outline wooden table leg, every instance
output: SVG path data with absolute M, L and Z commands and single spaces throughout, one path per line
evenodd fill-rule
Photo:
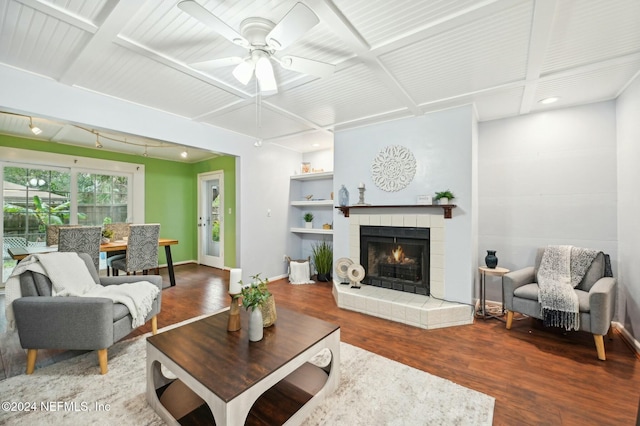
M 171 286 L 175 286 L 176 285 L 173 265 L 171 253 L 170 245 L 166 245 L 165 248 L 165 252 L 166 256 L 169 275 L 170 280 L 170 284 Z

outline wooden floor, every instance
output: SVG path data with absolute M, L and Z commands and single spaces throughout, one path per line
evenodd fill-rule
M 492 396 L 496 399 L 494 425 L 635 425 L 640 397 L 640 360 L 616 331 L 612 340 L 605 338 L 607 361 L 598 361 L 592 335 L 580 332 L 567 333 L 543 328 L 536 319 L 525 318 L 515 322 L 511 330 L 506 330 L 504 323 L 494 319 L 476 320 L 476 324 L 433 330 L 425 330 L 337 308 L 332 296 L 329 282 L 310 285 L 291 285 L 283 279 L 269 284 L 278 306 L 287 307 L 340 325 L 342 341 L 400 362 Z M 190 264 L 176 267 L 177 286 L 163 290 L 162 311 L 157 324 L 162 327 L 199 315 L 213 312 L 229 304 L 227 293 L 228 273 L 212 268 Z M 150 331 L 148 324 L 134 334 Z

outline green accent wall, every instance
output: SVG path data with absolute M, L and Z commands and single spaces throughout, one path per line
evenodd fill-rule
M 174 263 L 188 261 L 197 259 L 197 174 L 221 169 L 224 173 L 224 184 L 225 226 L 224 233 L 225 267 L 236 267 L 236 238 L 235 227 L 236 223 L 235 208 L 236 204 L 235 157 L 223 156 L 196 163 L 162 160 L 139 156 L 73 146 L 60 143 L 46 142 L 4 135 L 0 135 L 0 146 L 22 149 L 140 164 L 145 165 L 145 223 L 161 223 L 161 237 L 179 239 L 179 244 L 171 247 L 172 256 Z M 159 263 L 166 263 L 164 250 L 160 250 Z M 228 214 L 228 207 L 232 207 L 232 215 Z

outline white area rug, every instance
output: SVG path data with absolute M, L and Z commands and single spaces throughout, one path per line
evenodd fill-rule
M 147 404 L 145 394 L 145 338 L 141 337 L 118 343 L 109 349 L 109 373 L 100 376 L 96 352 L 92 352 L 36 370 L 32 376 L 20 375 L 0 382 L 1 400 L 15 403 L 9 412 L 4 405 L 0 411 L 0 424 L 23 425 L 74 425 L 78 424 L 159 425 L 165 424 Z M 341 379 L 339 389 L 314 411 L 304 424 L 310 425 L 492 425 L 494 398 L 347 344 L 341 342 Z

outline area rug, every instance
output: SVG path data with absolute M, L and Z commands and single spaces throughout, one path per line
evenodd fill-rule
M 50 425 L 100 424 L 139 425 L 160 425 L 164 424 L 147 403 L 145 395 L 145 340 L 144 336 L 118 343 L 109 349 L 109 373 L 100 376 L 95 352 L 88 353 L 36 370 L 33 374 L 16 376 L 0 382 L 0 393 L 3 405 L 0 411 L 0 424 L 23 425 L 45 424 Z M 341 378 L 339 388 L 311 413 L 303 424 L 312 425 L 492 425 L 495 400 L 489 396 L 342 342 L 341 347 Z

